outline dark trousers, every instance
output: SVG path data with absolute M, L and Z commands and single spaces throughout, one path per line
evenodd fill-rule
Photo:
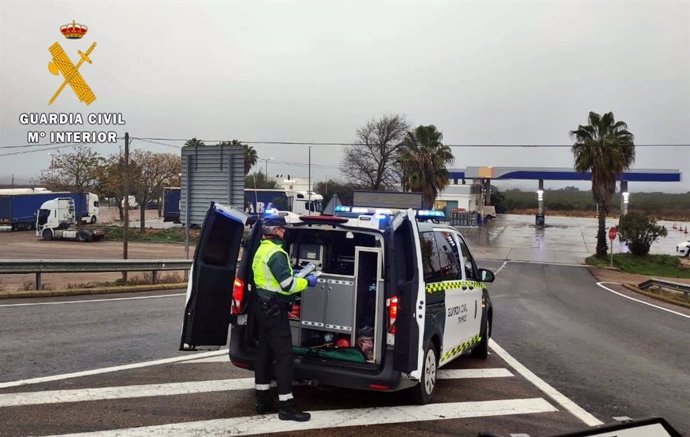
M 293 355 L 291 333 L 288 317 L 287 304 L 283 303 L 278 304 L 279 310 L 274 307 L 270 311 L 270 305 L 260 302 L 255 311 L 259 334 L 259 345 L 255 369 L 255 384 L 270 384 L 272 373 L 277 381 L 278 395 L 292 393 Z

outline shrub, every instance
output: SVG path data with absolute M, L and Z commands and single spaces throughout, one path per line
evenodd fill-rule
M 639 256 L 643 256 L 648 254 L 652 243 L 662 236 L 667 236 L 667 229 L 663 226 L 656 225 L 656 220 L 635 212 L 630 212 L 622 218 L 619 231 L 621 236 L 621 240 L 627 243 L 632 254 Z

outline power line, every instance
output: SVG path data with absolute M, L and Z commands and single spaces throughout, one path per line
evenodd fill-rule
M 35 149 L 4 153 L 0 154 L 0 156 L 8 156 L 25 154 L 30 153 L 41 152 L 53 150 L 57 150 L 63 148 L 74 147 L 85 143 L 67 143 L 65 144 L 52 145 L 52 147 L 48 147 L 41 149 L 37 150 Z
M 567 148 L 571 148 L 574 144 L 445 144 L 446 146 L 453 147 L 480 148 L 557 148 L 562 147 Z M 367 144 L 363 143 L 331 142 L 305 142 L 283 141 L 260 141 L 238 140 L 241 143 L 247 144 L 270 145 L 293 145 L 316 146 L 366 146 Z M 690 147 L 690 143 L 686 144 L 636 144 L 635 147 Z M 190 141 L 189 139 L 173 138 L 135 137 L 141 140 L 164 141 Z M 213 143 L 228 142 L 227 138 L 223 140 L 211 139 L 196 139 L 205 143 Z M 170 145 L 159 143 L 163 145 L 170 146 Z

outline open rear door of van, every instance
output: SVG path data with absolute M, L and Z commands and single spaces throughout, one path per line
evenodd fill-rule
M 419 232 L 414 211 L 410 210 L 398 213 L 391 222 L 392 241 L 389 242 L 390 252 L 387 257 L 388 278 L 394 278 L 390 286 L 394 287 L 398 300 L 398 312 L 397 316 L 394 352 L 394 369 L 408 374 L 414 378 L 420 378 L 424 352 L 423 338 L 425 319 L 426 296 L 424 287 L 422 283 L 423 274 L 420 261 L 421 257 L 421 250 L 419 246 Z
M 232 206 L 228 207 L 212 202 L 205 219 L 199 238 L 189 279 L 183 325 L 181 335 L 180 350 L 193 350 L 200 346 L 221 346 L 227 343 L 232 297 L 232 290 L 243 233 L 248 217 L 244 212 Z

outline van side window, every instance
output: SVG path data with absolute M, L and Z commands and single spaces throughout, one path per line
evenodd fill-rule
M 453 240 L 452 235 L 448 232 L 438 232 L 437 230 L 434 234 L 438 251 L 438 256 L 440 264 L 440 270 L 441 280 L 456 280 L 461 278 L 459 265 L 457 255 L 457 249 Z
M 480 280 L 474 259 L 472 257 L 465 243 L 461 238 L 459 241 L 460 249 L 464 263 L 465 274 L 467 280 L 476 281 Z
M 421 251 L 425 282 L 436 282 L 441 281 L 441 265 L 435 239 L 433 232 L 422 232 L 420 235 Z

